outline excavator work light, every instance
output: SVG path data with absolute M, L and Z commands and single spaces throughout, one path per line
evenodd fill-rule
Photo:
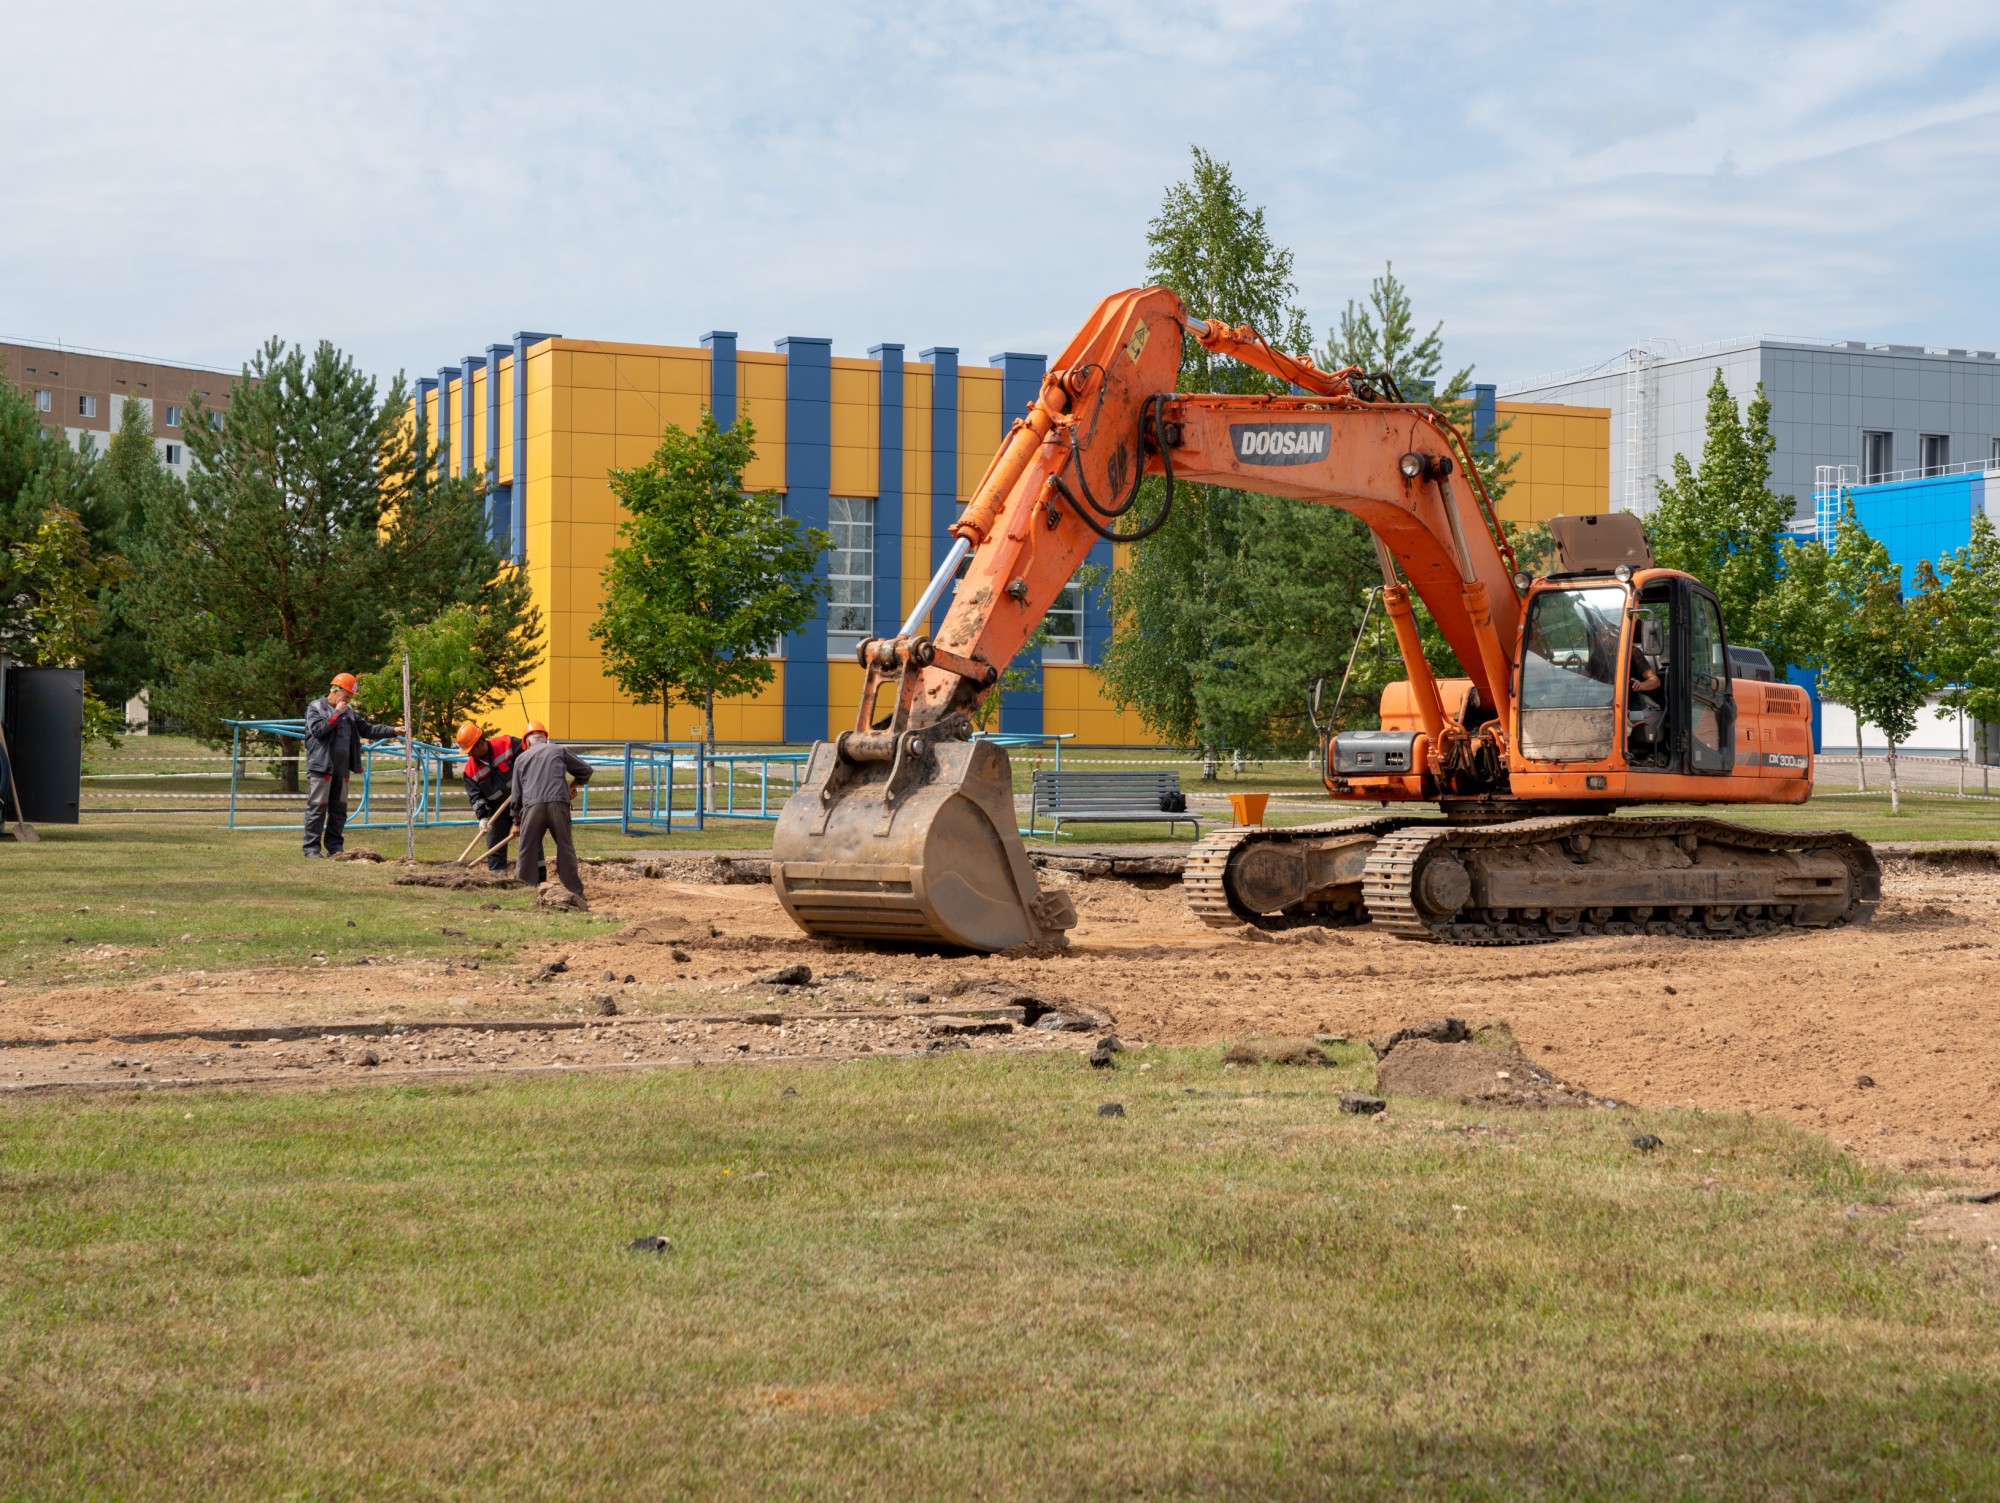
M 1398 462 L 1398 467 L 1402 475 L 1409 480 L 1436 480 L 1450 474 L 1454 468 L 1452 459 L 1448 456 L 1434 456 L 1412 451 L 1402 455 Z
M 1527 572 L 1523 571 L 1515 574 L 1513 578 L 1513 583 L 1518 594 L 1525 595 L 1533 585 L 1533 576 Z

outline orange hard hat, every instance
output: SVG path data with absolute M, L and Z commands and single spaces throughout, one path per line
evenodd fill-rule
M 357 682 L 355 676 L 350 673 L 341 672 L 334 675 L 330 681 L 330 687 L 336 687 L 352 693 L 356 690 Z
M 538 733 L 547 736 L 548 732 L 545 724 L 538 720 L 530 720 L 525 728 L 524 735 Z
M 484 737 L 484 733 L 477 723 L 467 721 L 458 728 L 455 738 L 458 748 L 469 752 Z

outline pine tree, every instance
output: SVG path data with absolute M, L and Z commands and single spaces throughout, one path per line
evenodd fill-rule
M 148 516 L 139 555 L 138 596 L 153 625 L 153 646 L 166 677 L 156 688 L 163 708 L 207 740 L 223 739 L 225 719 L 296 717 L 338 671 L 360 671 L 383 661 L 397 623 L 427 620 L 454 603 L 474 604 L 494 615 L 506 636 L 532 638 L 539 627 L 525 603 L 525 585 L 492 555 L 480 499 L 483 476 L 435 479 L 436 450 L 417 451 L 407 388 L 400 375 L 378 402 L 376 382 L 328 342 L 311 351 L 273 339 L 257 353 L 233 388 L 227 420 L 216 428 L 199 399 L 189 402 L 186 430 L 193 476 Z M 281 767 L 287 789 L 297 788 L 296 743 L 285 743 Z M 396 705 L 371 705 L 385 717 Z
M 766 655 L 772 643 L 810 622 L 825 592 L 816 564 L 831 542 L 829 535 L 785 516 L 772 492 L 745 493 L 740 476 L 755 457 L 754 426 L 741 417 L 726 430 L 706 411 L 694 433 L 669 424 L 653 457 L 642 466 L 610 471 L 610 485 L 627 513 L 604 573 L 605 603 L 589 634 L 602 645 L 604 668 L 630 697 L 662 704 L 662 738 L 674 700 L 702 709 L 705 743 L 714 748 L 716 698 L 753 693 L 775 677 Z

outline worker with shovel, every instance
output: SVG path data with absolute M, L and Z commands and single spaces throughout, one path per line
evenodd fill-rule
M 478 724 L 469 721 L 462 724 L 456 734 L 457 746 L 468 754 L 461 768 L 465 788 L 472 810 L 486 832 L 487 870 L 499 873 L 508 871 L 507 846 L 517 821 L 511 791 L 513 761 L 522 749 L 520 738 L 503 735 L 488 735 Z M 546 878 L 538 854 L 536 883 Z
M 512 791 L 515 807 L 521 816 L 520 849 L 515 872 L 517 882 L 528 883 L 535 880 L 531 875 L 541 866 L 543 834 L 553 836 L 556 848 L 556 870 L 562 886 L 576 899 L 576 907 L 585 907 L 571 824 L 571 805 L 577 789 L 592 777 L 592 768 L 572 752 L 551 742 L 544 724 L 530 720 L 524 737 L 525 748 L 514 757 Z
M 308 858 L 337 855 L 343 848 L 349 777 L 362 768 L 362 742 L 404 735 L 404 724 L 386 725 L 369 722 L 352 703 L 357 679 L 350 673 L 335 674 L 325 696 L 309 704 L 304 720 L 309 787 L 304 829 L 304 855 Z

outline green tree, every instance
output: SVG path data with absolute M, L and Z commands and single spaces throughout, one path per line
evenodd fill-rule
M 748 694 L 771 682 L 775 672 L 764 655 L 778 639 L 807 625 L 825 595 L 816 564 L 831 542 L 829 535 L 785 516 L 773 492 L 745 493 L 741 473 L 755 457 L 754 427 L 742 418 L 725 431 L 706 411 L 692 434 L 670 423 L 650 461 L 638 467 L 610 471 L 610 485 L 628 514 L 603 574 L 606 600 L 589 634 L 602 645 L 605 668 L 628 696 L 662 703 L 662 737 L 675 699 L 701 709 L 707 746 L 715 744 L 714 705 L 718 697 Z
M 1781 578 L 1765 610 L 1792 634 L 1794 662 L 1818 672 L 1822 693 L 1854 712 L 1858 726 L 1875 725 L 1889 743 L 1888 761 L 1892 814 L 1901 812 L 1896 750 L 1914 732 L 1917 716 L 1930 697 L 1931 686 L 1924 670 L 1929 652 L 1923 612 L 1904 598 L 1901 572 L 1891 560 L 1887 548 L 1860 528 L 1851 501 L 1843 512 L 1831 549 L 1814 542 L 1784 548 Z
M 15 550 L 33 540 L 51 505 L 76 513 L 89 535 L 98 516 L 97 456 L 72 448 L 59 432 L 43 427 L 29 394 L 0 379 L 0 651 L 17 656 L 29 655 L 34 596 Z
M 98 520 L 92 531 L 93 546 L 130 558 L 140 551 L 148 516 L 170 507 L 181 483 L 161 462 L 147 408 L 137 399 L 127 398 L 122 407 L 119 424 L 97 469 Z M 91 680 L 111 704 L 121 706 L 152 684 L 159 672 L 151 651 L 151 621 L 128 573 L 101 592 L 102 627 L 98 643 L 87 664 Z
M 233 387 L 227 421 L 215 427 L 198 399 L 189 404 L 185 431 L 193 462 L 191 480 L 148 515 L 139 559 L 138 598 L 153 624 L 152 646 L 164 671 L 157 701 L 207 740 L 222 740 L 225 720 L 293 716 L 337 673 L 383 661 L 396 623 L 428 620 L 456 602 L 482 606 L 530 642 L 539 629 L 516 573 L 497 559 L 486 537 L 481 477 L 435 478 L 436 450 L 416 447 L 407 388 L 400 375 L 378 401 L 376 382 L 328 342 L 308 350 L 273 339 L 257 353 Z M 296 742 L 286 742 L 280 767 L 288 789 L 297 787 Z
M 357 693 L 364 704 L 395 707 L 400 718 L 402 656 L 410 655 L 413 733 L 434 745 L 452 746 L 457 726 L 468 720 L 477 720 L 509 701 L 516 689 L 523 686 L 533 658 L 521 662 L 519 636 L 504 637 L 497 657 L 492 646 L 497 627 L 489 610 L 460 602 L 424 622 L 398 624 L 391 634 L 385 666 L 361 679 Z
M 26 584 L 33 603 L 27 617 L 27 644 L 36 664 L 47 667 L 82 668 L 96 645 L 104 624 L 99 598 L 128 572 L 124 559 L 94 554 L 79 513 L 54 503 L 46 508 L 33 536 L 10 550 L 20 579 Z M 93 693 L 86 673 L 84 701 L 84 732 L 86 741 L 102 740 L 115 747 L 125 721 Z
M 1780 669 L 1802 660 L 1803 645 L 1786 637 L 1772 603 L 1780 571 L 1784 533 L 1792 515 L 1792 503 L 1769 490 L 1770 457 L 1775 445 L 1769 426 L 1770 405 L 1760 381 L 1746 411 L 1741 413 L 1718 367 L 1708 392 L 1704 444 L 1699 469 L 1683 454 L 1674 455 L 1672 479 L 1660 483 L 1658 507 L 1646 520 L 1657 562 L 1693 575 L 1717 594 L 1730 641 L 1762 647 Z
M 1927 560 L 1917 565 L 1918 596 L 1913 604 L 1921 619 L 1930 672 L 1940 689 L 1939 702 L 1984 724 L 2000 723 L 2000 534 L 1984 514 L 1974 514 L 1969 544 L 1942 557 L 1935 566 Z

